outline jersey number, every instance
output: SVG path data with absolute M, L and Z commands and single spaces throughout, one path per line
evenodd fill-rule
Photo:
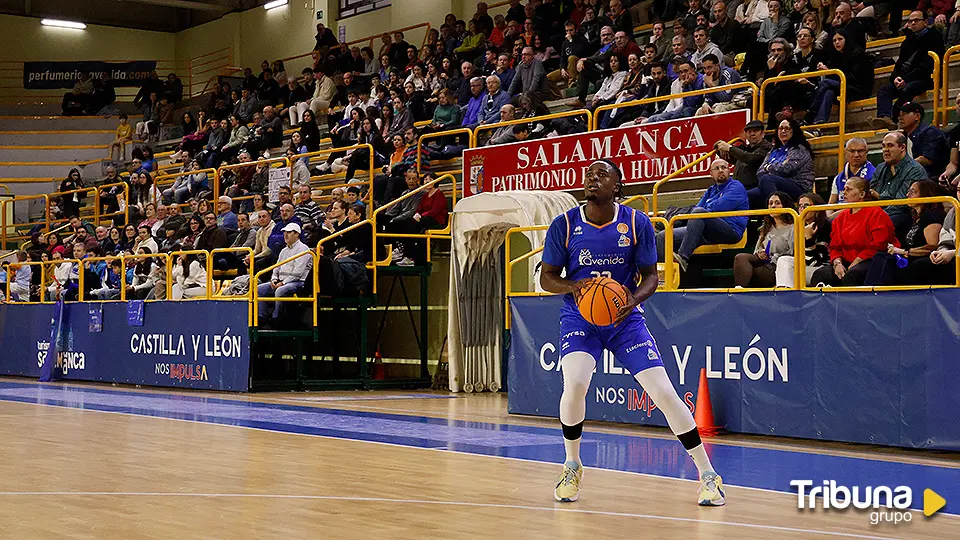
M 602 277 L 607 278 L 611 278 L 612 280 L 612 276 L 610 271 L 591 271 L 590 273 L 592 277 L 598 278 Z

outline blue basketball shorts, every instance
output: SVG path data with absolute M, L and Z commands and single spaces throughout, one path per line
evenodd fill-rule
M 592 355 L 599 363 L 605 349 L 611 352 L 619 364 L 634 375 L 652 367 L 663 366 L 663 362 L 655 341 L 648 329 L 641 311 L 637 309 L 618 325 L 600 327 L 589 323 L 581 315 L 576 307 L 565 303 L 561 310 L 560 319 L 560 356 L 575 352 L 582 352 Z

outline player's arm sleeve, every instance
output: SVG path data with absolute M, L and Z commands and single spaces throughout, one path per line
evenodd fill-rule
M 637 236 L 636 240 L 637 244 L 635 252 L 635 262 L 638 268 L 649 266 L 656 265 L 658 260 L 654 228 L 648 217 L 642 213 L 636 211 L 634 221 L 634 228 Z
M 549 265 L 559 267 L 565 267 L 567 262 L 567 244 L 568 224 L 565 215 L 561 215 L 554 219 L 548 229 L 542 257 L 542 262 Z

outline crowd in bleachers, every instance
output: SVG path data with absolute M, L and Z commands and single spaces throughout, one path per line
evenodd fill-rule
M 757 97 L 746 88 L 682 95 L 687 92 L 833 68 L 844 72 L 848 102 L 874 96 L 875 69 L 893 63 L 866 52 L 867 37 L 905 36 L 888 80 L 879 88 L 873 128 L 892 131 L 883 139 L 883 163 L 875 168 L 867 160 L 867 142 L 857 138 L 847 141 L 844 171 L 831 181 L 829 203 L 955 193 L 960 166 L 959 137 L 924 122 L 924 109 L 914 101 L 932 88 L 933 57 L 960 40 L 960 14 L 952 4 L 921 1 L 901 25 L 900 3 L 756 0 L 674 1 L 568 0 L 513 0 L 506 14 L 491 17 L 482 1 L 468 22 L 448 13 L 439 29 L 430 29 L 421 48 L 407 42 L 402 32 L 384 33 L 378 50 L 338 43 L 331 30 L 318 23 L 312 66 L 288 75 L 282 61 L 263 62 L 259 76 L 246 67 L 240 85 L 217 84 L 199 110 L 174 118 L 184 90 L 176 76 L 150 78 L 134 100 L 142 119 L 121 118 L 111 156 L 133 139 L 157 140 L 162 125 L 179 125 L 181 138 L 172 159 L 182 163 L 181 174 L 159 189 L 160 174 L 149 146 L 134 151 L 127 191 L 115 186 L 100 193 L 101 212 L 117 214 L 116 227 L 92 226 L 78 219 L 84 193 L 60 197 L 56 211 L 71 222 L 62 242 L 56 235 L 36 235 L 24 260 L 180 251 L 249 247 L 253 258 L 231 253 L 214 256 L 215 272 L 270 267 L 287 250 L 314 249 L 323 238 L 365 220 L 372 207 L 388 204 L 430 179 L 430 162 L 458 156 L 467 145 L 461 134 L 441 135 L 446 130 L 494 125 L 478 135 L 476 144 L 497 144 L 587 131 L 586 115 L 547 119 L 547 102 L 570 94 L 569 108 L 594 110 L 612 102 L 628 106 L 599 112 L 600 129 L 748 108 Z M 840 95 L 840 80 L 833 74 L 771 84 L 765 97 L 767 123 L 751 121 L 740 144 L 716 143 L 719 158 L 710 169 L 715 183 L 694 207 L 670 210 L 695 212 L 816 206 L 824 201 L 815 191 L 813 151 L 808 140 L 827 126 Z M 812 212 L 804 225 L 808 283 L 836 285 L 948 283 L 954 263 L 953 217 L 937 206 Z M 743 253 L 733 262 L 736 286 L 788 286 L 793 267 L 793 225 L 787 215 L 765 219 L 753 253 Z M 324 246 L 319 272 L 322 289 L 356 292 L 364 288 L 361 268 L 371 260 L 370 232 L 361 227 Z M 135 298 L 158 298 L 165 293 L 165 275 L 151 259 L 129 260 L 122 279 L 115 267 L 91 262 L 85 286 L 96 297 L 115 298 L 121 285 Z M 674 230 L 674 259 L 684 272 L 701 245 L 740 243 L 751 226 L 741 218 L 689 220 Z M 393 206 L 378 223 L 382 233 L 416 233 L 446 225 L 447 204 L 442 191 L 432 188 Z M 325 141 L 335 149 L 320 162 L 297 158 L 291 171 L 293 189 L 280 187 L 277 201 L 267 201 L 269 164 L 252 162 L 285 152 L 288 157 L 320 150 Z M 174 296 L 206 295 L 206 267 L 192 255 L 177 256 Z M 32 276 L 34 296 L 43 290 L 52 298 L 75 294 L 78 269 L 48 273 L 47 284 Z M 259 285 L 261 296 L 296 294 L 304 287 L 302 269 L 285 269 Z M 344 173 L 349 186 L 334 188 L 332 203 L 321 209 L 309 184 L 312 176 Z M 392 261 L 407 265 L 424 260 L 423 245 L 414 240 L 393 242 Z M 64 112 L 93 110 L 84 77 L 64 100 Z M 60 191 L 85 187 L 78 171 L 71 171 Z M 368 170 L 372 159 L 376 176 L 371 190 L 354 179 Z M 224 166 L 217 193 L 206 169 Z M 635 39 L 635 26 L 652 22 L 651 34 Z M 629 107 L 631 101 L 671 95 L 675 98 Z M 438 133 L 418 152 L 419 137 Z M 116 170 L 108 171 L 104 183 L 119 182 Z M 530 122 L 498 127 L 497 123 L 524 119 Z M 663 260 L 665 245 L 662 232 L 657 240 Z M 20 285 L 22 268 L 9 280 Z

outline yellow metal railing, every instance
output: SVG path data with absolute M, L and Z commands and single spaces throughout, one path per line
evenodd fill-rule
M 705 161 L 715 156 L 718 150 L 714 149 L 693 161 L 681 167 L 672 173 L 659 180 L 654 184 L 652 192 L 652 211 L 653 215 L 657 215 L 659 211 L 658 196 L 661 186 L 671 180 L 676 178 L 688 170 Z M 739 140 L 739 138 L 734 138 L 727 142 L 732 144 Z M 631 202 L 629 198 L 626 202 Z
M 826 128 L 837 127 L 839 131 L 838 158 L 838 171 L 842 172 L 845 161 L 844 154 L 844 136 L 846 127 L 847 91 L 846 76 L 841 70 L 833 69 L 829 69 L 803 73 L 777 76 L 766 79 L 761 83 L 759 94 L 758 116 L 754 116 L 764 122 L 766 118 L 765 98 L 767 86 L 773 83 L 812 78 L 820 76 L 835 75 L 840 79 L 839 102 L 839 117 L 838 122 L 819 124 L 817 128 Z
M 664 241 L 664 278 L 666 290 L 673 290 L 679 280 L 675 280 L 674 274 L 676 270 L 674 262 L 674 242 L 673 231 L 676 221 L 681 220 L 703 219 L 758 216 L 781 215 L 791 215 L 794 219 L 794 239 L 803 238 L 803 233 L 797 212 L 791 208 L 772 208 L 766 209 L 720 212 L 711 212 L 687 214 L 682 214 L 671 217 L 666 226 Z M 800 284 L 799 277 L 802 264 L 795 267 L 795 288 L 799 288 Z M 751 291 L 757 289 L 735 289 L 739 291 Z M 803 248 L 803 242 L 798 243 Z
M 222 165 L 218 168 L 214 177 L 213 187 L 215 200 L 220 196 L 227 195 L 221 191 L 221 182 L 226 171 L 235 171 L 240 169 L 249 168 L 253 169 L 255 175 L 257 165 L 266 165 L 270 168 L 280 168 L 285 167 L 290 170 L 290 184 L 292 187 L 292 177 L 291 160 L 283 156 L 272 158 L 241 163 Z M 233 197 L 233 200 L 238 200 L 252 199 L 253 193 L 243 196 Z M 267 188 L 269 190 L 269 182 Z
M 954 45 L 946 50 L 944 55 L 941 73 L 942 79 L 942 99 L 941 108 L 942 114 L 940 126 L 946 125 L 949 121 L 949 111 L 956 109 L 950 103 L 950 63 L 953 58 L 960 50 L 960 45 Z
M 172 286 L 171 281 L 171 261 L 170 254 L 166 253 L 153 253 L 149 254 L 138 254 L 122 255 L 121 258 L 124 272 L 126 272 L 128 262 L 146 259 L 161 259 L 164 270 L 165 288 L 167 295 L 165 299 L 159 299 L 147 300 L 152 302 L 169 300 L 169 292 Z M 126 280 L 124 276 L 124 286 L 121 292 L 121 300 L 127 301 L 127 289 Z
M 242 253 L 246 254 L 248 261 L 246 265 L 248 268 L 247 275 L 249 275 L 252 286 L 254 275 L 254 264 L 253 249 L 248 247 L 227 247 L 225 248 L 217 248 L 210 251 L 209 259 L 214 262 L 213 271 L 211 274 L 217 271 L 215 267 L 216 255 L 222 253 Z M 222 296 L 222 290 L 216 294 L 217 299 L 247 299 L 253 295 L 248 291 L 247 295 L 231 296 Z M 213 277 L 210 278 L 212 283 Z M 240 257 L 241 261 L 244 257 Z
M 373 203 L 374 179 L 376 173 L 374 157 L 375 151 L 371 144 L 364 143 L 345 147 L 324 149 L 314 152 L 310 152 L 296 155 L 290 158 L 289 163 L 292 163 L 299 159 L 305 158 L 309 159 L 315 157 L 329 157 L 330 154 L 365 148 L 368 152 L 368 194 L 371 204 Z M 291 168 L 291 186 L 292 188 L 293 177 Z M 345 186 L 356 185 L 347 183 Z M 345 179 L 349 182 L 350 179 Z
M 36 266 L 40 268 L 41 276 L 40 283 L 42 288 L 45 281 L 45 267 L 46 263 L 42 262 L 28 262 L 14 262 L 7 266 L 7 277 L 5 295 L 5 302 L 9 303 L 26 304 L 39 304 L 43 302 L 45 290 L 40 290 L 40 302 L 33 302 L 29 300 L 29 293 L 26 301 L 22 301 L 19 297 L 16 302 L 12 299 L 11 292 L 11 284 L 16 281 L 15 277 L 18 270 L 23 267 L 32 267 Z M 31 276 L 31 286 L 33 281 Z
M 479 144 L 479 134 L 483 131 L 494 130 L 505 126 L 521 124 L 531 124 L 561 118 L 565 118 L 579 116 L 586 116 L 586 123 L 588 130 L 594 125 L 595 113 L 585 109 L 577 109 L 575 110 L 565 111 L 533 117 L 517 119 L 489 124 L 480 125 L 474 128 L 471 148 Z
M 7 233 L 8 226 L 13 228 L 16 233 L 16 224 L 12 223 L 13 219 L 13 215 L 8 212 L 8 205 L 23 201 L 39 199 L 44 199 L 45 215 L 43 223 L 44 227 L 43 231 L 49 233 L 51 223 L 50 198 L 50 194 L 40 194 L 38 195 L 30 195 L 16 196 L 11 199 L 5 199 L 0 202 L 0 249 L 7 249 L 7 244 L 8 240 L 21 240 L 27 237 L 19 235 L 9 236 Z
M 206 276 L 205 293 L 203 298 L 193 297 L 189 298 L 185 297 L 179 300 L 211 300 L 211 295 L 213 272 L 213 260 L 210 254 L 204 250 L 183 250 L 170 252 L 167 261 L 166 278 L 166 300 L 172 300 L 173 276 L 173 264 L 181 264 L 175 260 L 182 256 L 188 256 L 193 255 L 197 256 L 197 262 L 205 267 Z M 201 257 L 206 258 L 201 261 Z
M 954 208 L 956 221 L 954 224 L 955 230 L 960 230 L 960 204 L 956 198 L 941 196 L 895 200 L 887 200 L 821 205 L 806 208 L 799 215 L 799 224 L 811 212 L 878 207 L 929 204 L 949 204 Z M 795 267 L 797 286 L 805 290 L 820 290 L 824 292 L 837 292 L 899 290 L 924 290 L 936 288 L 951 288 L 960 287 L 960 262 L 956 263 L 955 283 L 951 285 L 891 286 L 871 286 L 819 288 L 806 285 L 805 270 L 806 262 L 803 242 L 795 242 Z M 803 238 L 801 230 L 795 232 L 795 238 Z
M 466 134 L 468 138 L 468 147 L 472 148 L 475 147 L 475 133 L 468 128 L 458 128 L 449 130 L 426 134 L 419 137 L 417 143 L 417 169 L 418 173 L 422 173 L 421 159 L 422 153 L 423 141 L 429 139 L 440 138 L 447 136 L 453 136 L 461 134 Z
M 681 92 L 681 93 L 610 104 L 598 106 L 594 111 L 592 122 L 590 125 L 590 130 L 595 132 L 598 128 L 598 120 L 602 112 L 638 106 L 681 98 L 712 94 L 723 91 L 731 91 L 747 89 L 751 90 L 754 96 L 751 107 L 751 118 L 758 118 L 758 99 L 756 99 L 758 88 L 754 83 L 747 81 L 728 85 L 720 86 L 698 90 Z
M 943 119 L 941 115 L 946 116 L 946 108 L 941 109 L 940 105 L 941 85 L 942 78 L 941 73 L 942 66 L 940 57 L 934 51 L 928 51 L 928 55 L 934 60 L 934 70 L 932 75 L 933 83 L 933 97 L 932 101 L 933 107 L 933 117 L 932 126 L 943 126 Z
M 161 204 L 164 189 L 169 187 L 176 183 L 176 179 L 181 177 L 190 176 L 197 174 L 206 174 L 208 178 L 208 184 L 211 190 L 219 186 L 218 180 L 219 176 L 219 171 L 211 168 L 208 168 L 170 174 L 159 174 L 154 181 L 154 185 L 156 188 L 157 195 L 161 200 L 152 201 L 157 205 Z M 212 177 L 213 181 L 210 180 Z
M 404 200 L 419 194 L 425 193 L 429 187 L 438 185 L 445 180 L 450 180 L 453 185 L 453 194 L 454 206 L 456 202 L 456 179 L 451 174 L 446 174 L 432 180 L 376 209 L 371 216 L 376 238 L 409 238 L 426 239 L 426 248 L 427 262 L 431 262 L 431 239 L 436 238 L 450 239 L 450 220 L 448 215 L 447 225 L 442 229 L 429 229 L 424 233 L 417 234 L 405 233 L 380 233 L 376 225 L 379 214 Z M 386 266 L 390 265 L 390 260 L 385 260 L 383 265 L 377 261 L 378 248 L 375 240 L 372 262 L 374 266 Z M 435 230 L 434 235 L 428 233 Z
M 548 224 L 539 226 L 513 227 L 507 230 L 504 242 L 505 255 L 504 259 L 505 267 L 504 271 L 505 295 L 504 303 L 505 315 L 505 328 L 509 330 L 511 325 L 509 298 L 513 296 L 548 296 L 554 294 L 547 292 L 525 291 L 512 291 L 512 283 L 514 266 L 544 251 L 542 246 L 531 250 L 515 259 L 512 256 L 512 243 L 513 235 L 520 233 L 545 231 L 549 228 Z

